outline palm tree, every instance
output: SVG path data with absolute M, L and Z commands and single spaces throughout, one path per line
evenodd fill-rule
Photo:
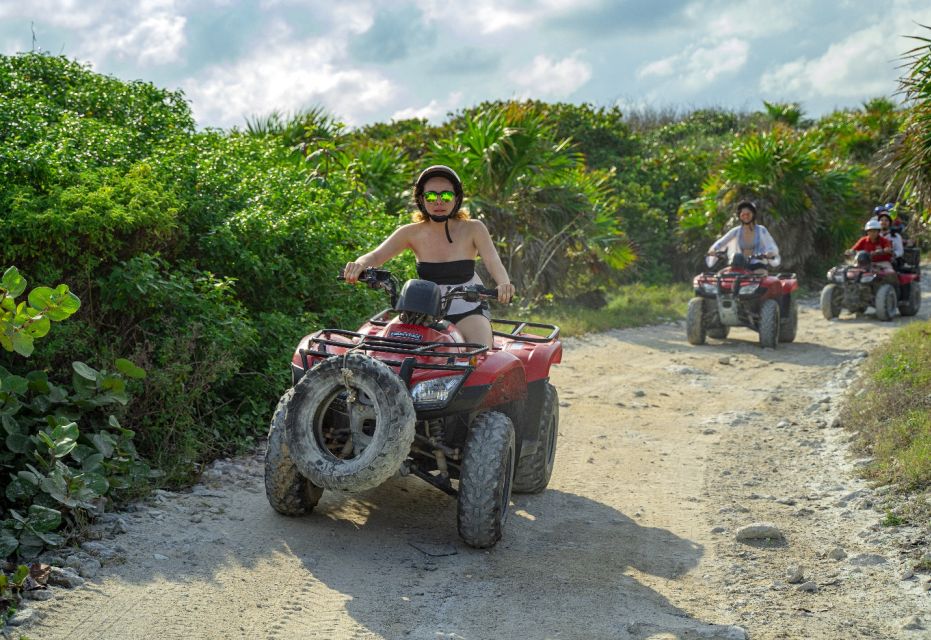
M 784 268 L 802 269 L 815 255 L 831 255 L 841 249 L 859 226 L 865 204 L 859 202 L 858 184 L 865 174 L 861 166 L 843 166 L 821 149 L 816 134 L 800 133 L 778 125 L 773 130 L 737 140 L 732 147 L 729 160 L 705 182 L 700 197 L 682 207 L 681 224 L 685 233 L 699 231 L 704 241 L 708 232 L 718 233 L 730 220 L 737 202 L 747 199 L 757 202 L 761 222 L 769 227 L 780 247 Z
M 928 37 L 912 36 L 920 44 L 903 55 L 905 73 L 899 81 L 899 91 L 904 97 L 907 108 L 902 131 L 892 143 L 888 166 L 891 170 L 890 190 L 898 191 L 900 200 L 907 200 L 921 212 L 926 220 L 931 216 L 931 41 Z M 931 28 L 925 25 L 920 25 L 927 30 Z
M 634 256 L 618 225 L 609 180 L 611 171 L 586 171 L 583 157 L 573 149 L 570 139 L 557 139 L 553 129 L 533 105 L 509 103 L 500 107 L 466 115 L 460 130 L 434 145 L 428 161 L 455 167 L 463 179 L 470 211 L 488 225 L 511 278 L 528 303 L 556 290 L 566 294 L 571 286 L 585 280 L 583 272 L 598 268 L 622 269 L 632 262 Z

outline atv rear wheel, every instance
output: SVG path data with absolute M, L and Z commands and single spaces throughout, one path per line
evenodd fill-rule
M 759 332 L 759 342 L 761 347 L 775 349 L 779 341 L 780 327 L 780 317 L 779 304 L 773 299 L 763 300 L 760 311 Z
M 293 395 L 293 390 L 289 390 L 279 401 L 271 422 L 265 459 L 264 479 L 268 501 L 275 510 L 283 515 L 296 516 L 310 513 L 320 500 L 323 490 L 301 475 L 290 456 L 285 436 L 286 432 L 285 422 L 288 406 Z
M 920 282 L 915 280 L 908 284 L 909 294 L 907 300 L 903 300 L 900 304 L 899 308 L 901 315 L 906 317 L 915 315 L 919 312 L 921 305 L 921 297 Z
M 897 306 L 897 299 L 894 287 L 890 284 L 883 284 L 877 289 L 875 301 L 876 317 L 882 321 L 890 321 L 894 317 Z
M 825 319 L 831 320 L 840 315 L 842 299 L 843 292 L 836 284 L 828 284 L 822 290 L 820 298 L 820 308 Z
M 551 477 L 554 464 L 558 431 L 559 412 L 558 407 L 558 395 L 556 390 L 549 382 L 545 382 L 540 418 L 535 430 L 537 441 L 537 447 L 533 453 L 521 458 L 517 465 L 514 477 L 513 491 L 523 493 L 540 493 L 545 489 Z
M 796 339 L 798 324 L 798 304 L 797 299 L 794 293 L 789 293 L 788 312 L 786 316 L 782 318 L 780 323 L 779 342 L 790 343 Z
M 466 439 L 459 480 L 457 519 L 459 534 L 468 545 L 478 548 L 492 547 L 501 537 L 503 528 L 507 518 L 515 466 L 515 436 L 511 419 L 499 412 L 487 411 L 478 415 L 470 426 Z
M 687 339 L 690 344 L 695 345 L 700 345 L 705 343 L 706 339 L 706 331 L 704 325 L 703 311 L 704 303 L 703 298 L 695 297 L 689 301 L 687 313 L 686 324 Z
M 315 484 L 327 489 L 350 491 L 359 491 L 375 487 L 393 475 L 408 456 L 414 437 L 416 416 L 411 397 L 403 381 L 384 363 L 359 353 L 351 353 L 346 356 L 334 356 L 317 365 L 304 375 L 294 389 L 294 395 L 287 413 L 287 441 L 292 458 L 300 472 Z

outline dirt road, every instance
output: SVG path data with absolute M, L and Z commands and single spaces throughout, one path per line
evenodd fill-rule
M 878 527 L 883 494 L 858 481 L 846 445 L 850 435 L 834 423 L 837 406 L 865 353 L 906 320 L 887 323 L 845 316 L 829 324 L 810 303 L 802 306 L 797 342 L 762 351 L 749 330 L 733 330 L 729 340 L 691 348 L 679 323 L 566 340 L 565 360 L 552 375 L 562 403 L 556 470 L 548 490 L 538 496 L 515 496 L 504 539 L 491 551 L 470 550 L 456 538 L 455 501 L 414 478 L 397 479 L 355 498 L 326 495 L 314 515 L 293 520 L 278 515 L 266 504 L 259 457 L 219 463 L 193 493 L 165 494 L 101 526 L 102 531 L 126 531 L 61 562 L 78 566 L 96 553 L 104 566 L 83 588 L 55 590 L 54 599 L 32 605 L 37 619 L 23 630 L 34 640 L 225 638 L 429 639 L 566 638 L 592 639 L 929 638 L 931 602 L 924 574 L 909 578 L 903 545 L 920 543 L 918 530 Z M 780 544 L 737 542 L 736 531 L 754 522 L 769 522 L 785 535 Z

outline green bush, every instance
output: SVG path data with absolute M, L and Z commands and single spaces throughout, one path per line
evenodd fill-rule
M 65 540 L 57 531 L 67 519 L 81 518 L 81 511 L 99 508 L 99 500 L 118 491 L 132 491 L 148 481 L 151 469 L 140 460 L 132 442 L 133 432 L 122 427 L 110 408 L 128 404 L 127 379 L 143 379 L 145 372 L 127 359 L 117 359 L 115 372 L 98 371 L 82 362 L 73 362 L 70 384 L 53 381 L 44 370 L 14 372 L 0 366 L 0 422 L 4 438 L 0 453 L 0 471 L 7 480 L 0 502 L 6 517 L 0 523 L 0 559 L 13 554 L 31 558 L 46 545 L 57 546 Z M 31 290 L 26 301 L 16 304 L 16 298 L 26 292 L 27 283 L 14 266 L 5 271 L 0 284 L 0 345 L 25 357 L 33 352 L 35 340 L 48 334 L 51 321 L 62 321 L 77 312 L 81 301 L 63 285 L 53 288 L 39 286 Z

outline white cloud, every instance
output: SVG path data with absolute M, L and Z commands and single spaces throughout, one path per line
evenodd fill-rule
M 187 21 L 175 0 L 150 0 L 112 5 L 106 3 L 75 0 L 32 0 L 34 2 L 0 6 L 0 18 L 29 20 L 34 23 L 39 47 L 45 48 L 44 33 L 47 29 L 63 29 L 74 34 L 74 44 L 68 47 L 67 54 L 82 60 L 88 60 L 97 67 L 104 67 L 109 59 L 131 60 L 143 66 L 173 63 L 179 60 L 186 42 L 184 30 Z
M 183 83 L 184 91 L 191 99 L 195 116 L 199 122 L 208 122 L 215 126 L 241 125 L 246 117 L 266 114 L 272 111 L 295 112 L 319 103 L 348 124 L 354 124 L 382 108 L 394 97 L 395 89 L 390 82 L 375 72 L 339 66 L 338 55 L 342 49 L 335 40 L 321 40 L 279 44 L 260 50 L 250 51 L 245 57 L 230 65 L 212 67 L 196 78 L 190 78 Z
M 395 121 L 414 118 L 437 122 L 441 120 L 448 113 L 453 111 L 460 105 L 463 93 L 461 91 L 452 92 L 443 102 L 433 99 L 427 105 L 420 107 L 410 107 L 399 110 L 392 114 L 390 119 Z
M 770 0 L 746 0 L 739 3 L 729 3 L 723 7 L 700 7 L 700 14 L 693 16 L 702 22 L 703 16 L 708 16 L 705 29 L 717 39 L 729 37 L 739 37 L 743 39 L 763 37 L 770 37 L 787 32 L 798 27 L 800 21 L 806 19 L 808 0 L 785 0 L 775 3 Z
M 730 38 L 712 46 L 692 46 L 681 53 L 646 64 L 637 73 L 638 78 L 668 78 L 673 77 L 686 88 L 694 91 L 706 87 L 722 75 L 735 73 L 744 67 L 748 59 L 749 46 L 746 41 L 736 38 Z
M 910 45 L 902 38 L 902 34 L 918 33 L 919 29 L 915 23 L 931 24 L 931 11 L 926 9 L 916 13 L 903 12 L 888 15 L 888 19 L 852 33 L 841 41 L 830 44 L 822 55 L 811 59 L 800 58 L 763 73 L 758 86 L 765 93 L 804 98 L 810 96 L 846 98 L 859 98 L 892 93 L 895 89 L 897 58 Z
M 529 68 L 511 74 L 511 79 L 519 86 L 524 87 L 524 97 L 548 98 L 565 98 L 589 81 L 592 75 L 591 66 L 579 58 L 580 53 L 576 52 L 572 56 L 559 60 L 554 60 L 542 54 L 536 56 Z
M 458 0 L 415 0 L 426 21 L 441 23 L 454 27 L 461 32 L 471 33 L 492 34 L 511 29 L 527 29 L 551 17 L 597 5 L 599 0 L 540 0 L 530 3 L 523 0 L 473 0 L 469 3 Z

